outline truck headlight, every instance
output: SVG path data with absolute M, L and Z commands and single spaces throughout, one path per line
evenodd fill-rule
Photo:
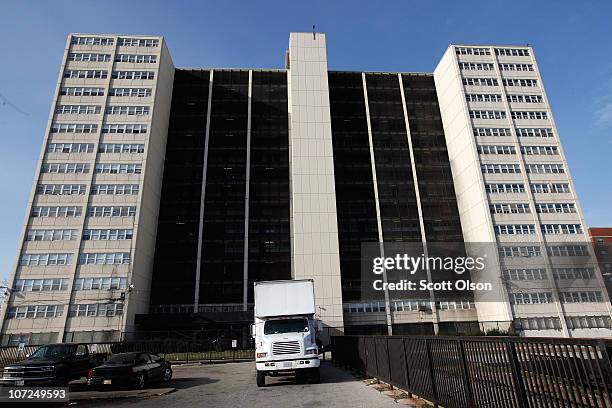
M 318 352 L 317 348 L 312 348 L 314 349 L 306 349 L 304 354 L 306 355 L 315 354 L 315 355 L 319 353 Z
M 266 352 L 262 352 L 264 353 L 256 353 L 256 358 L 266 358 L 268 353 Z

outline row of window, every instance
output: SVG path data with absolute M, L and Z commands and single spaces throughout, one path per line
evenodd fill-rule
M 75 280 L 74 285 L 74 290 L 78 291 L 83 290 L 113 290 L 126 289 L 127 285 L 127 278 L 123 277 L 95 277 L 91 278 L 79 278 Z
M 526 280 L 544 280 L 549 278 L 545 268 L 523 268 L 521 269 L 507 269 L 504 274 L 505 279 L 517 281 Z M 592 279 L 594 278 L 594 269 L 586 267 L 578 268 L 571 267 L 573 268 L 553 268 L 552 273 L 553 277 L 558 280 Z
M 69 53 L 68 57 L 68 61 L 89 62 L 109 62 L 111 59 L 111 54 L 91 53 Z
M 490 55 L 490 49 L 483 47 L 455 47 L 456 55 Z M 522 48 L 495 48 L 495 54 L 499 56 L 529 56 L 529 50 Z
M 17 292 L 59 291 L 63 291 L 68 289 L 68 284 L 69 280 L 65 278 L 59 278 L 57 279 L 19 279 L 15 281 L 13 290 Z M 123 277 L 95 277 L 91 278 L 79 278 L 74 281 L 74 290 L 78 291 L 83 290 L 98 290 L 125 289 L 127 286 L 127 278 Z
M 529 213 L 531 212 L 529 204 L 525 203 L 500 203 L 496 204 L 490 204 L 490 209 L 491 213 L 498 214 L 523 213 Z M 575 204 L 571 203 L 536 203 L 535 205 L 537 213 L 575 213 L 576 211 Z
M 509 63 L 499 63 L 499 69 L 503 71 L 534 71 L 533 64 Z M 480 63 L 464 62 L 460 62 L 459 65 L 460 69 L 467 70 L 477 70 L 494 71 L 494 64 L 490 63 Z
M 108 78 L 108 71 L 104 70 L 90 70 L 66 69 L 63 76 L 65 78 L 94 79 L 104 79 Z M 129 71 L 113 71 L 111 74 L 111 78 L 116 79 L 143 80 L 153 80 L 155 77 L 155 71 Z
M 374 301 L 373 302 L 351 303 L 347 303 L 343 304 L 343 312 L 350 313 L 384 312 L 386 310 L 384 301 Z M 390 302 L 391 310 L 395 312 L 410 311 L 421 311 L 430 309 L 430 301 L 408 300 L 396 300 Z M 449 310 L 472 309 L 475 307 L 473 302 L 459 300 L 457 301 L 445 301 L 435 302 L 438 309 L 443 310 Z
M 105 88 L 93 87 L 63 87 L 60 91 L 60 95 L 67 96 L 105 96 Z M 112 88 L 108 91 L 110 96 L 119 97 L 150 97 L 152 93 L 152 88 Z
M 20 266 L 45 266 L 68 265 L 72 259 L 72 254 L 68 253 L 40 253 L 38 254 L 23 254 L 20 259 Z M 83 253 L 79 255 L 79 264 L 99 264 L 103 265 L 124 264 L 128 264 L 130 261 L 130 253 L 118 252 L 120 253 Z
M 465 95 L 468 102 L 503 102 L 502 94 L 476 94 L 470 93 Z M 533 95 L 513 94 L 507 96 L 508 102 L 521 103 L 542 103 L 543 101 L 542 96 L 538 95 Z
M 501 225 L 495 225 L 494 228 L 496 235 L 526 235 L 535 234 L 535 226 L 532 224 L 505 224 Z M 542 224 L 541 227 L 542 233 L 546 235 L 569 234 L 582 234 L 582 228 L 580 224 Z
M 44 173 L 69 174 L 82 174 L 89 173 L 90 169 L 90 165 L 85 163 L 48 163 L 42 165 L 41 172 Z M 95 165 L 95 174 L 140 174 L 142 171 L 142 164 L 104 163 L 99 163 Z
M 83 240 L 127 240 L 132 239 L 133 235 L 133 229 L 85 229 L 83 232 Z
M 109 106 L 105 109 L 107 114 L 116 115 L 148 115 L 150 111 L 149 106 Z
M 488 193 L 525 193 L 525 186 L 521 183 L 487 183 L 484 190 Z M 533 183 L 530 190 L 534 193 L 569 193 L 570 191 L 569 183 Z
M 98 124 L 77 124 L 53 123 L 51 129 L 51 133 L 96 133 L 98 129 Z M 120 134 L 124 133 L 129 134 L 137 134 L 146 133 L 147 129 L 147 124 L 106 124 L 102 126 L 102 133 L 116 133 Z
M 535 245 L 520 245 L 518 246 L 501 246 L 499 250 L 501 257 L 539 257 L 543 255 L 540 247 Z M 578 256 L 589 256 L 588 246 L 584 245 L 546 245 L 547 252 L 551 256 L 565 257 Z
M 483 110 L 470 110 L 469 112 L 470 118 L 475 119 L 504 119 L 508 116 L 505 111 Z M 525 119 L 540 120 L 544 120 L 548 119 L 548 115 L 546 111 L 512 111 L 511 115 L 513 119 Z
M 95 165 L 95 173 L 100 174 L 140 174 L 142 171 L 142 164 L 133 164 L 111 163 L 99 163 Z
M 47 163 L 42 165 L 41 171 L 42 173 L 75 174 L 82 174 L 89 173 L 90 169 L 90 165 L 85 163 Z
M 32 208 L 31 216 L 41 218 L 70 217 L 79 217 L 82 213 L 82 208 L 75 206 L 37 206 Z M 93 206 L 87 208 L 87 216 L 92 217 L 130 217 L 135 215 L 136 210 L 136 206 Z
M 544 120 L 548 119 L 548 115 L 546 111 L 513 111 L 512 110 L 511 115 L 513 119 L 525 119 L 540 120 Z
M 69 311 L 69 317 L 106 317 L 119 316 L 123 314 L 123 303 L 99 303 L 97 304 L 83 304 L 71 305 Z
M 37 194 L 46 195 L 83 195 L 86 191 L 86 184 L 40 184 L 37 188 Z M 139 184 L 93 184 L 91 190 L 91 194 L 96 195 L 134 195 L 138 194 L 139 188 Z
M 94 143 L 50 143 L 47 147 L 47 153 L 92 153 L 94 148 Z M 144 144 L 120 143 L 103 143 L 99 145 L 98 152 L 103 153 L 144 153 Z
M 598 291 L 575 291 L 571 292 L 561 292 L 560 294 L 561 302 L 566 303 L 575 303 L 598 302 L 603 302 L 602 292 Z
M 117 54 L 115 57 L 115 62 L 139 63 L 157 63 L 157 55 L 133 54 Z
M 480 154 L 485 154 L 508 155 L 516 154 L 516 150 L 514 146 L 502 145 L 478 145 L 477 149 Z M 520 150 L 522 154 L 531 155 L 559 155 L 558 147 L 554 146 L 521 146 Z
M 97 105 L 58 105 L 56 108 L 56 114 L 99 114 L 101 111 L 101 106 Z
M 74 45 L 104 45 L 102 46 L 114 45 L 114 38 L 96 37 L 73 36 L 71 39 L 71 44 Z M 150 39 L 128 38 L 118 38 L 118 45 L 121 46 L 149 47 L 155 47 L 159 46 L 159 39 Z
M 562 164 L 548 163 L 543 164 L 526 164 L 526 172 L 534 174 L 560 174 L 565 173 L 564 168 Z M 481 167 L 482 172 L 486 174 L 508 174 L 521 173 L 520 165 L 516 164 L 482 164 Z M 508 147 L 507 145 L 502 147 Z
M 498 86 L 499 82 L 497 78 L 471 77 L 463 78 L 463 85 L 468 86 Z M 502 79 L 502 84 L 507 87 L 537 87 L 538 83 L 537 79 L 532 79 L 528 78 L 526 79 L 512 78 L 506 79 Z
M 612 329 L 612 319 L 608 315 L 604 316 L 576 316 L 566 317 L 567 327 L 572 330 L 579 329 L 584 329 L 603 328 Z M 521 330 L 547 330 L 552 329 L 557 330 L 561 330 L 559 318 L 555 317 L 538 317 L 536 318 L 519 318 L 514 321 L 516 329 Z
M 560 299 L 562 303 L 582 303 L 603 302 L 603 297 L 601 291 L 577 291 L 573 292 L 560 292 Z M 531 304 L 552 303 L 552 292 L 534 292 L 532 293 L 513 293 L 511 297 L 511 302 L 514 304 Z
M 31 229 L 26 232 L 26 241 L 53 241 L 72 240 L 76 238 L 77 234 L 77 229 Z
M 59 317 L 63 315 L 63 305 L 29 305 L 27 306 L 9 307 L 6 315 L 6 319 L 14 319 L 37 318 L 52 318 Z

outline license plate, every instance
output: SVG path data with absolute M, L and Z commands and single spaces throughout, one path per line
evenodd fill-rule
M 283 368 L 291 368 L 292 366 L 292 362 L 284 362 L 283 364 Z
M 103 384 L 106 385 L 110 385 L 112 382 L 112 380 L 110 379 L 105 379 L 104 381 L 103 379 Z
M 18 380 L 16 381 L 15 382 L 15 386 L 24 386 L 24 380 Z

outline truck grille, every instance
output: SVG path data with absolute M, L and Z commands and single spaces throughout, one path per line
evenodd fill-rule
M 299 354 L 301 350 L 300 345 L 298 341 L 288 341 L 284 342 L 274 342 L 272 346 L 272 354 L 277 355 L 295 354 Z
M 53 376 L 53 371 L 43 371 L 41 367 L 5 367 L 3 373 L 3 378 L 32 378 L 49 377 Z

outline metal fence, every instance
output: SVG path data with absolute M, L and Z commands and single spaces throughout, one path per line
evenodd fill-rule
M 172 362 L 193 362 L 197 361 L 204 362 L 254 360 L 254 349 L 245 349 L 237 347 L 219 347 L 219 343 L 213 342 L 195 343 L 169 340 L 171 341 L 133 341 L 98 343 L 88 343 L 97 353 L 111 354 L 135 351 L 144 351 L 156 354 Z M 25 359 L 27 355 L 35 351 L 39 346 L 26 346 L 21 350 L 16 346 L 0 347 L 0 367 Z
M 610 361 L 612 354 L 612 340 L 606 340 L 494 337 L 398 336 L 340 336 L 332 338 L 332 361 L 336 364 L 347 366 L 444 407 L 600 407 L 612 408 L 612 369 Z

